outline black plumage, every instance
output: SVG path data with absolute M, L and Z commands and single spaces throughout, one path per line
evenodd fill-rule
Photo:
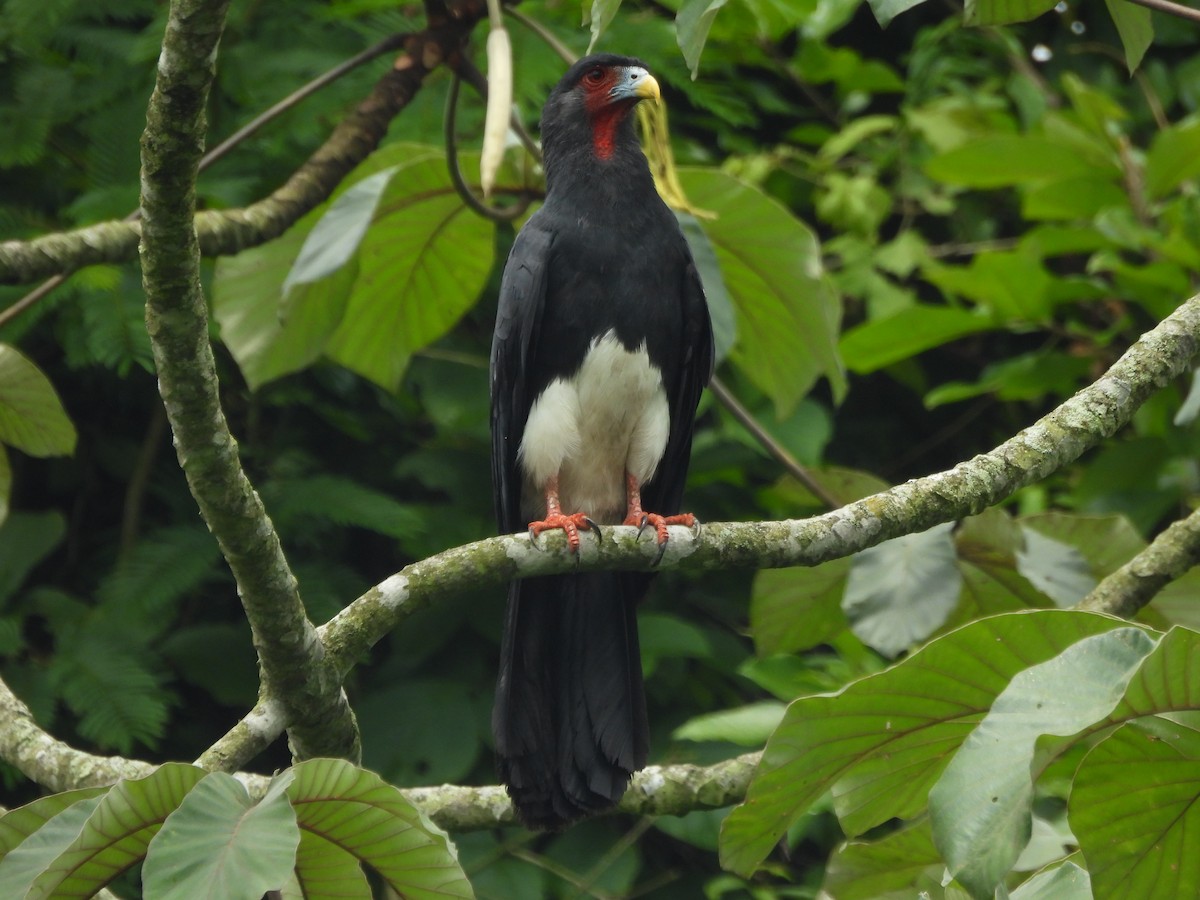
M 563 527 L 572 543 L 593 525 L 650 522 L 660 542 L 681 506 L 697 403 L 714 365 L 711 326 L 700 280 L 678 223 L 657 192 L 634 132 L 632 109 L 641 98 L 657 97 L 658 85 L 636 59 L 600 54 L 576 63 L 550 94 L 541 117 L 547 200 L 519 233 L 504 272 L 491 359 L 492 462 L 498 525 L 505 532 Z M 535 828 L 556 828 L 616 803 L 648 755 L 648 734 L 635 613 L 651 577 L 640 573 L 590 573 L 529 579 L 510 586 L 493 720 L 499 772 L 523 821 Z

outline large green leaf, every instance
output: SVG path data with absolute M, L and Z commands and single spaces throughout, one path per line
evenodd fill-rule
M 325 352 L 336 357 L 329 344 L 336 337 L 341 354 L 359 362 L 351 367 L 394 387 L 411 351 L 440 336 L 448 325 L 434 328 L 457 303 L 461 308 L 450 319 L 450 325 L 478 293 L 476 288 L 465 301 L 454 289 L 462 277 L 476 278 L 480 285 L 492 261 L 491 228 L 478 216 L 470 227 L 457 214 L 464 210 L 450 184 L 442 151 L 432 146 L 398 143 L 379 149 L 347 177 L 332 200 L 309 213 L 278 240 L 219 261 L 214 282 L 214 312 L 223 338 L 252 388 L 311 364 Z M 395 367 L 388 367 L 388 350 L 357 345 L 354 341 L 372 328 L 386 325 L 405 330 Z M 464 171 L 471 171 L 469 154 L 463 154 Z M 459 246 L 466 229 L 473 238 Z M 396 340 L 391 332 L 381 335 L 380 340 Z M 364 232 L 364 218 L 370 213 L 369 225 Z M 394 305 L 396 320 L 386 313 Z
M 8 811 L 0 817 L 0 859 L 20 844 L 49 820 L 67 808 L 83 800 L 93 798 L 107 791 L 107 787 L 99 787 L 76 790 L 45 796 L 25 805 Z
M 295 876 L 302 893 L 298 896 L 303 900 L 314 898 L 359 898 L 370 900 L 373 896 L 368 880 L 359 860 L 353 855 L 315 832 L 302 829 L 296 863 Z
M 176 809 L 187 794 L 205 775 L 202 769 L 178 763 L 166 763 L 145 778 L 119 782 L 104 795 L 76 838 L 34 882 L 26 900 L 37 898 L 91 897 L 102 887 L 142 858 L 151 840 L 169 814 Z
M 398 166 L 379 202 L 371 228 L 366 232 L 358 251 L 358 275 L 341 321 L 325 349 L 331 358 L 389 390 L 397 390 L 411 354 L 443 336 L 477 300 L 492 268 L 494 256 L 494 225 L 466 208 L 452 183 L 443 156 L 432 157 L 427 155 Z M 463 171 L 478 171 L 478 154 L 460 154 Z
M 762 656 L 778 653 L 805 650 L 824 642 L 845 628 L 847 624 L 841 605 L 847 575 L 850 565 L 849 559 L 842 558 L 809 568 L 767 569 L 755 575 L 750 610 L 750 622 L 757 653 Z
M 262 800 L 255 804 L 239 781 L 226 773 L 209 773 L 191 789 L 149 842 L 142 874 L 145 893 L 159 900 L 198 900 L 205 898 L 257 900 L 267 891 L 279 889 L 287 881 L 294 867 L 300 835 L 286 792 L 293 778 L 291 769 L 276 777 Z
M 294 767 L 295 778 L 288 791 L 300 828 L 336 845 L 374 868 L 400 896 L 413 900 L 425 898 L 474 897 L 471 887 L 457 860 L 455 848 L 446 835 L 412 806 L 397 789 L 373 774 L 341 760 L 317 759 L 306 761 Z
M 88 818 L 101 800 L 100 796 L 85 797 L 71 796 L 71 802 L 45 821 L 16 846 L 8 851 L 0 861 L 0 896 L 8 898 L 24 898 L 37 878 L 79 834 Z
M 738 342 L 730 358 L 773 402 L 781 418 L 792 411 L 820 375 L 826 377 L 839 398 L 846 385 L 836 345 L 841 315 L 840 303 L 822 270 L 820 250 L 813 232 L 778 202 L 734 177 L 712 170 L 680 169 L 680 177 L 689 198 L 696 207 L 715 212 L 716 218 L 702 223 L 719 259 L 726 286 L 736 306 Z
M 713 330 L 715 363 L 719 366 L 736 342 L 736 320 L 733 304 L 728 292 L 712 244 L 699 221 L 689 213 L 674 211 L 687 240 L 704 288 Z
M 1083 599 L 1098 583 L 1087 560 L 1079 550 L 1070 544 L 1051 538 L 1032 528 L 1023 528 L 1023 546 L 1016 554 L 1017 570 L 1032 584 L 1054 601 L 1057 606 L 1065 608 L 1073 606 Z
M 1030 837 L 1033 788 L 1031 769 L 1038 738 L 1043 735 L 1070 736 L 1105 719 L 1115 708 L 1139 665 L 1155 646 L 1157 640 L 1139 628 L 1125 627 L 1081 639 L 1052 659 L 1018 673 L 999 696 L 986 716 L 965 742 L 928 795 L 935 842 L 952 873 L 976 898 L 988 898 L 1016 861 Z
M 1133 897 L 1200 897 L 1200 855 L 1196 851 L 1195 835 L 1200 827 L 1200 731 L 1157 718 L 1123 725 L 1094 747 L 1079 766 L 1072 793 L 1070 818 L 1086 858 L 1096 899 Z
M 76 432 L 49 380 L 32 362 L 12 346 L 0 344 L 0 441 L 33 456 L 41 457 L 72 454 L 75 448 Z
M 926 1 L 924 0 L 869 0 L 870 7 L 880 25 L 886 27 L 895 16 Z
M 910 646 L 927 638 L 945 622 L 958 602 L 962 583 L 955 545 L 952 537 L 953 523 L 945 523 L 920 533 L 901 536 L 855 554 L 851 560 L 842 606 L 854 634 L 866 644 L 885 656 L 894 657 Z
M 938 890 L 944 865 L 933 843 L 929 821 L 925 819 L 871 842 L 853 841 L 841 844 L 828 860 L 821 895 L 840 900 L 908 900 Z
M 1083 637 L 1111 630 L 1122 623 L 1109 617 L 1073 611 L 1047 610 L 1007 614 L 974 622 L 938 638 L 888 670 L 853 683 L 835 695 L 803 698 L 793 703 L 769 743 L 744 803 L 731 813 L 722 830 L 721 855 L 724 867 L 749 875 L 794 821 L 826 791 L 833 790 L 835 809 L 847 834 L 856 835 L 893 817 L 912 817 L 925 807 L 928 791 L 954 752 L 1016 673 L 1053 657 Z

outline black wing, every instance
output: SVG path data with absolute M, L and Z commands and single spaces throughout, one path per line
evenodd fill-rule
M 526 522 L 520 517 L 522 478 L 517 456 L 531 404 L 528 367 L 534 356 L 546 294 L 546 283 L 553 235 L 539 225 L 539 216 L 535 215 L 525 225 L 516 238 L 502 278 L 490 363 L 492 463 L 495 509 L 499 530 L 505 534 L 525 529 Z
M 703 390 L 712 377 L 714 365 L 714 348 L 711 321 L 701 280 L 689 253 L 685 250 L 687 263 L 682 273 L 681 296 L 681 311 L 684 318 L 678 370 L 664 374 L 670 408 L 670 428 L 667 446 L 655 475 L 642 491 L 644 509 L 664 515 L 679 513 L 689 464 L 694 428 L 696 408 Z

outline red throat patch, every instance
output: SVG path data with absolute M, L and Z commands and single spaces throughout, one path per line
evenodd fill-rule
M 593 147 L 596 158 L 607 161 L 614 154 L 617 128 L 627 114 L 633 103 L 627 100 L 613 101 L 609 97 L 618 77 L 617 69 L 598 67 L 588 71 L 581 80 L 585 98 L 585 106 L 591 122 L 593 134 Z

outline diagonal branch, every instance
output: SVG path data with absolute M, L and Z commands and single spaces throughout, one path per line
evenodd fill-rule
M 359 759 L 360 747 L 357 725 L 341 687 L 339 673 L 325 660 L 323 647 L 305 611 L 273 526 L 240 465 L 238 453 L 220 405 L 205 302 L 199 279 L 200 254 L 194 224 L 196 179 L 206 126 L 204 112 L 215 69 L 216 52 L 229 0 L 173 0 L 142 142 L 142 270 L 147 302 L 146 318 L 159 377 L 159 385 L 180 461 L 192 493 L 235 576 L 261 663 L 264 695 L 277 699 L 285 708 L 296 756 L 333 755 Z
M 1100 582 L 1085 599 L 1078 604 L 1078 608 L 1130 618 L 1146 605 L 1164 587 L 1200 562 L 1200 508 L 1186 518 L 1172 524 L 1154 539 L 1149 546 Z
M 395 64 L 376 84 L 368 96 L 337 126 L 323 145 L 279 188 L 264 199 L 242 209 L 202 211 L 195 217 L 201 252 L 206 256 L 231 255 L 278 237 L 298 219 L 328 198 L 345 176 L 379 145 L 392 119 L 411 102 L 428 73 L 460 52 L 460 47 L 484 10 L 483 4 L 465 4 L 460 18 L 444 21 L 408 37 Z M 28 241 L 0 241 L 0 284 L 24 284 L 73 271 L 89 265 L 126 262 L 135 258 L 142 230 L 140 221 L 124 220 L 100 223 L 75 230 L 45 235 Z
M 698 539 L 684 529 L 672 529 L 672 545 L 661 564 L 692 570 L 813 564 L 847 555 L 890 538 L 978 512 L 1023 486 L 1045 477 L 1123 426 L 1149 394 L 1184 372 L 1200 346 L 1200 298 L 1193 297 L 1130 348 L 1106 374 L 1033 425 L 995 449 L 941 473 L 917 479 L 807 521 L 708 524 Z M 532 551 L 526 536 L 495 537 L 441 553 L 410 566 L 374 587 L 319 630 L 329 664 L 344 674 L 372 645 L 409 615 L 448 595 L 521 576 L 567 571 L 575 565 L 561 539 L 551 538 L 552 551 Z M 25 709 L 0 683 L 0 758 L 15 763 L 27 776 L 57 791 L 118 777 L 126 765 L 139 772 L 145 763 L 93 756 L 72 749 L 39 731 Z M 620 808 L 635 813 L 681 813 L 698 807 L 727 805 L 741 799 L 758 756 L 750 754 L 709 767 L 650 767 L 638 776 Z M 449 829 L 484 828 L 510 820 L 511 812 L 501 787 L 444 787 L 412 789 L 406 793 L 441 825 Z M 201 759 L 206 766 L 234 769 L 280 735 L 287 719 L 276 702 L 260 702 L 252 713 Z M 580 568 L 650 568 L 655 549 L 637 540 L 635 528 L 608 528 L 603 546 L 585 543 Z
M 811 519 L 773 522 L 706 524 L 699 538 L 677 527 L 660 567 L 679 566 L 688 571 L 813 565 L 852 554 L 883 541 L 978 513 L 1066 465 L 1122 427 L 1150 394 L 1185 372 L 1200 347 L 1200 298 L 1198 294 L 1137 341 L 1105 374 L 1037 422 L 993 450 L 947 471 L 916 479 Z M 446 551 L 413 564 L 367 591 L 318 630 L 331 663 L 344 674 L 379 640 L 410 615 L 443 598 L 514 578 L 584 569 L 651 569 L 657 551 L 652 543 L 638 541 L 636 528 L 607 527 L 603 544 L 585 542 L 579 561 L 567 554 L 564 540 L 552 535 L 546 542 L 555 552 L 533 551 L 525 535 L 496 537 Z M 245 718 L 210 751 L 241 764 L 261 751 L 280 731 L 264 727 L 264 711 L 257 706 L 252 717 Z

